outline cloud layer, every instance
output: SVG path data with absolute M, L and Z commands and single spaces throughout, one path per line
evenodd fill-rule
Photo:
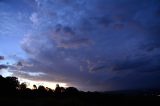
M 23 2 L 28 5 L 27 8 L 33 8 L 25 14 L 29 14 L 28 21 L 30 21 L 31 27 L 27 34 L 26 33 L 21 42 L 21 46 L 27 55 L 26 59 L 19 60 L 20 64 L 16 67 L 19 67 L 21 71 L 13 71 L 16 76 L 22 75 L 28 78 L 33 79 L 33 76 L 27 73 L 45 73 L 35 77 L 34 79 L 38 79 L 52 81 L 64 82 L 71 86 L 75 86 L 83 90 L 107 90 L 128 89 L 141 88 L 160 87 L 159 83 L 160 79 L 160 68 L 159 63 L 160 55 L 160 42 L 159 44 L 160 36 L 160 17 L 159 13 L 160 9 L 160 2 L 157 0 L 116 0 L 48 0 L 33 0 L 25 1 Z

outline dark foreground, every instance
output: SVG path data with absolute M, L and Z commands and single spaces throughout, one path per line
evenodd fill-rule
M 30 105 L 37 106 L 120 106 L 118 105 L 123 106 L 143 106 L 147 105 L 154 106 L 159 106 L 160 104 L 160 97 L 156 96 L 135 96 L 127 95 L 129 96 L 117 95 L 97 94 L 91 93 L 93 94 L 85 94 L 69 95 L 61 96 L 60 95 L 49 97 L 0 97 L 0 106 L 7 106 L 5 105 L 14 106 L 32 106 Z
M 143 106 L 147 105 L 156 106 L 160 106 L 160 89 L 150 89 L 132 90 L 124 91 L 104 92 L 87 92 L 79 91 L 77 88 L 73 87 L 69 87 L 65 88 L 61 87 L 57 84 L 57 86 L 55 89 L 51 89 L 43 86 L 42 85 L 38 87 L 35 85 L 33 85 L 33 89 L 31 89 L 27 88 L 26 84 L 21 82 L 21 85 L 16 77 L 9 77 L 3 78 L 5 77 L 0 76 L 0 106 L 114 106 L 112 105 L 119 106 L 137 106 L 141 105 Z

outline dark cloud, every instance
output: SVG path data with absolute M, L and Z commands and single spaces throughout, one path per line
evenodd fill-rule
M 127 70 L 130 71 L 128 70 L 135 72 L 135 73 L 138 72 L 136 73 L 141 72 L 152 72 L 152 73 L 160 71 L 160 68 L 158 64 L 160 63 L 158 61 L 160 57 L 159 55 L 155 56 L 154 58 L 152 57 L 146 57 L 148 56 L 140 57 L 134 57 L 134 59 L 128 59 L 124 61 L 122 61 L 119 63 L 115 64 L 114 68 L 113 66 L 113 71 L 123 71 Z
M 125 85 L 127 87 L 124 89 L 135 89 L 133 88 L 140 89 L 151 88 L 151 89 L 155 88 L 159 88 L 160 86 L 160 85 L 156 83 L 156 82 L 160 80 L 158 77 L 159 77 L 159 74 L 155 75 L 149 74 L 140 74 L 133 73 L 129 74 L 125 77 L 115 77 L 107 81 L 107 83 L 112 85 L 113 89 L 117 90 L 116 89 L 118 86 L 118 88 L 123 90 Z
M 101 71 L 107 67 L 104 65 L 96 67 L 95 67 L 90 70 L 94 72 L 95 71 Z
M 0 56 L 0 60 L 4 60 L 4 56 Z
M 19 67 L 23 66 L 22 62 L 18 62 L 17 65 L 17 66 L 21 66 Z
M 58 46 L 58 47 L 69 48 L 78 48 L 82 46 L 83 47 L 84 47 L 88 46 L 92 44 L 92 41 L 86 38 L 80 38 L 78 39 L 72 39 L 68 41 L 62 41 Z
M 21 46 L 29 58 L 23 60 L 19 60 L 18 65 L 9 68 L 16 70 L 21 70 L 21 72 L 17 71 L 12 72 L 16 75 L 35 80 L 40 79 L 50 81 L 64 82 L 70 85 L 77 86 L 82 89 L 89 90 L 107 90 L 131 88 L 158 86 L 159 86 L 158 81 L 156 84 L 156 80 L 160 80 L 158 77 L 159 71 L 160 48 L 159 26 L 160 20 L 158 14 L 159 3 L 155 0 L 129 0 L 70 0 L 34 0 L 26 3 L 30 4 L 33 1 L 36 8 L 34 11 L 30 12 L 30 16 L 27 18 L 33 23 L 32 27 L 23 39 Z M 30 73 L 44 73 L 43 75 L 35 76 L 33 77 Z
M 36 80 L 38 79 L 45 80 L 47 79 L 44 79 L 45 75 L 44 73 L 30 73 L 23 71 L 15 71 L 13 74 L 13 76 L 18 76 L 22 78 L 33 80 L 37 81 Z M 48 76 L 47 75 L 47 77 L 48 77 Z
M 63 28 L 63 29 L 65 33 L 70 33 L 68 34 L 74 35 L 75 33 L 70 27 L 66 26 Z
M 93 20 L 94 19 L 97 23 L 97 25 L 101 26 L 106 28 L 107 27 L 111 24 L 109 23 L 112 23 L 112 20 L 107 18 L 109 17 L 107 16 L 103 16 L 101 17 L 96 17 L 91 20 Z
M 114 27 L 114 29 L 118 30 L 122 30 L 123 29 L 125 25 L 123 24 L 115 24 Z
M 3 69 L 5 69 L 9 67 L 6 65 L 1 64 L 0 66 L 0 70 Z

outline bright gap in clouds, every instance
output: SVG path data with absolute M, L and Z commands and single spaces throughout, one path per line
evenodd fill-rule
M 52 89 L 55 89 L 56 85 L 57 84 L 58 84 L 63 87 L 68 87 L 66 83 L 54 82 L 45 81 L 37 80 L 36 81 L 34 80 L 24 79 L 26 78 L 20 78 L 19 76 L 18 80 L 19 78 L 20 83 L 26 82 L 28 88 L 32 89 L 34 84 L 35 85 L 37 86 L 37 87 L 41 85 L 45 86 L 43 87 L 48 87 Z
M 25 82 L 26 83 L 28 88 L 32 89 L 34 84 L 35 85 L 37 86 L 37 87 L 41 85 L 45 86 L 43 87 L 48 87 L 52 89 L 55 89 L 56 85 L 57 84 L 58 84 L 62 87 L 68 87 L 67 84 L 68 83 L 54 82 L 49 81 L 35 80 L 31 80 L 21 77 L 17 77 L 20 82 L 21 83 Z M 0 72 L 0 73 L 3 77 L 12 76 L 13 74 L 14 73 L 10 72 L 6 69 L 2 69 Z
M 0 71 L 0 75 L 4 76 L 2 77 L 12 76 L 13 73 L 10 72 L 6 69 L 1 69 Z

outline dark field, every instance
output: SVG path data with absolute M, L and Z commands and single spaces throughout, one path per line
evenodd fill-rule
M 27 88 L 26 84 L 21 82 L 21 85 L 16 77 L 7 77 L 5 78 L 1 76 L 0 79 L 0 84 L 2 85 L 0 88 L 0 106 L 27 106 L 32 106 L 30 105 L 37 106 L 105 106 L 120 105 L 124 105 L 128 106 L 133 105 L 133 106 L 137 105 L 141 105 L 140 104 L 144 106 L 146 104 L 155 105 L 159 104 L 160 100 L 159 97 L 160 93 L 160 89 L 152 89 L 130 90 L 106 92 L 87 92 L 81 91 L 74 87 L 66 87 L 68 88 L 60 87 L 57 83 L 57 87 L 55 89 L 51 89 L 43 86 L 42 85 L 38 87 L 35 85 L 33 85 L 33 89 L 31 89 Z
M 38 106 L 111 106 L 115 105 L 115 106 L 119 105 L 126 106 L 135 106 L 142 105 L 142 106 L 146 105 L 155 106 L 160 104 L 160 98 L 155 96 L 130 96 L 132 95 L 125 96 L 119 95 L 109 95 L 105 94 L 101 95 L 102 94 L 97 94 L 91 93 L 93 94 L 89 94 L 85 93 L 87 94 L 80 94 L 72 96 L 62 96 L 44 97 L 0 97 L 0 106 L 7 106 L 5 105 L 14 106 L 31 106 L 29 105 Z

